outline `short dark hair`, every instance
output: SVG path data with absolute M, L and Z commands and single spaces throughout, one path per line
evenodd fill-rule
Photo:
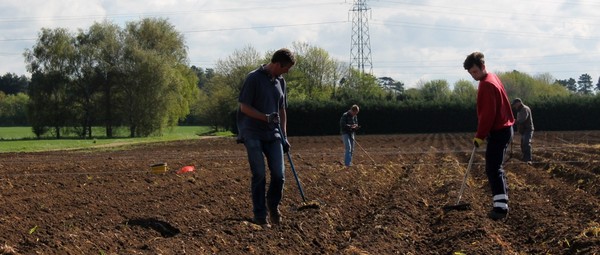
M 517 103 L 522 103 L 522 100 L 519 98 L 515 98 L 512 103 L 512 105 L 516 104 Z
M 480 52 L 474 52 L 470 54 L 469 54 L 465 60 L 463 64 L 463 66 L 465 70 L 469 70 L 471 68 L 475 65 L 482 69 L 483 69 L 483 65 L 485 64 L 484 54 Z
M 271 62 L 272 63 L 279 63 L 286 66 L 291 65 L 293 66 L 295 63 L 295 58 L 293 54 L 289 49 L 285 48 L 282 48 L 278 50 L 272 55 Z

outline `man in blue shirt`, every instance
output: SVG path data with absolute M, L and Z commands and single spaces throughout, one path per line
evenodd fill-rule
M 279 205 L 283 195 L 284 179 L 284 163 L 283 156 L 289 149 L 289 144 L 285 138 L 287 133 L 286 127 L 287 121 L 286 106 L 287 108 L 286 85 L 283 76 L 295 63 L 295 59 L 291 51 L 285 48 L 276 51 L 272 56 L 270 63 L 261 66 L 248 74 L 245 80 L 238 99 L 240 105 L 237 123 L 239 131 L 239 140 L 243 142 L 246 148 L 249 163 L 252 174 L 251 189 L 254 219 L 254 223 L 264 226 L 270 226 L 267 220 L 268 214 L 272 224 L 278 224 L 282 221 Z M 266 191 L 266 173 L 264 157 L 266 157 L 270 172 L 270 183 L 268 191 Z M 284 137 L 283 144 L 280 134 L 280 130 Z

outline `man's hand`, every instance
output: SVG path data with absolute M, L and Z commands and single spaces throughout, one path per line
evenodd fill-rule
M 279 124 L 280 120 L 279 113 L 275 112 L 274 112 L 270 114 L 266 114 L 267 123 L 272 124 Z
M 288 141 L 289 140 L 285 139 L 284 140 L 282 144 L 283 148 L 283 152 L 286 153 L 288 153 L 291 146 Z
M 473 139 L 473 143 L 475 147 L 478 147 L 484 143 L 485 142 L 481 139 L 476 137 Z

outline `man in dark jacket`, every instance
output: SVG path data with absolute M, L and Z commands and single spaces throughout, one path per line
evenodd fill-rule
M 340 131 L 345 148 L 344 164 L 348 167 L 352 165 L 352 157 L 355 145 L 354 139 L 355 131 L 359 128 L 358 124 L 357 115 L 359 111 L 359 107 L 357 105 L 353 105 L 350 110 L 344 112 L 340 120 Z

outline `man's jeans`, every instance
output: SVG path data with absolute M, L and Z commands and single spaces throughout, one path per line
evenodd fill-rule
M 351 166 L 352 164 L 352 157 L 355 145 L 354 140 L 354 135 L 353 133 L 351 134 L 346 133 L 342 134 L 342 139 L 344 143 L 345 148 L 345 152 L 344 161 L 345 166 Z
M 277 208 L 282 198 L 285 179 L 282 143 L 277 139 L 273 141 L 263 141 L 256 139 L 245 139 L 244 144 L 246 148 L 251 171 L 252 172 L 251 187 L 252 200 L 254 217 L 258 219 L 265 219 L 267 216 L 267 206 L 273 210 Z M 270 173 L 270 180 L 268 192 L 265 190 L 266 182 L 266 174 L 265 163 L 263 155 L 266 157 Z
M 532 149 L 531 144 L 533 133 L 533 131 L 527 131 L 522 134 L 521 135 L 521 149 L 523 156 L 523 161 L 532 161 Z

